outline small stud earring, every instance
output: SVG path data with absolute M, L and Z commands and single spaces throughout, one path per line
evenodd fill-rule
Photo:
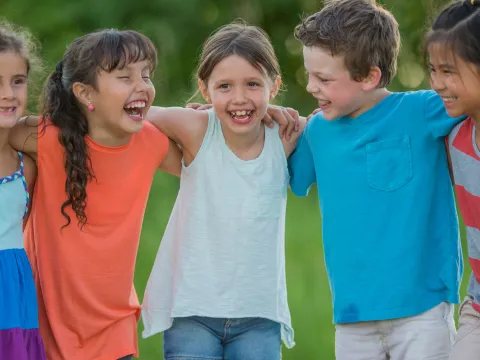
M 89 103 L 88 107 L 87 107 L 89 111 L 94 111 L 95 110 L 95 106 L 93 104 Z

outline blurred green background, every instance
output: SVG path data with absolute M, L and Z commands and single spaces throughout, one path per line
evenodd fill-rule
M 0 15 L 14 23 L 28 28 L 39 39 L 41 46 L 40 53 L 45 63 L 45 72 L 37 81 L 40 85 L 47 72 L 52 70 L 68 44 L 76 37 L 99 28 L 135 29 L 143 32 L 151 38 L 159 48 L 159 63 L 154 80 L 157 92 L 155 105 L 183 105 L 195 91 L 196 83 L 193 74 L 203 41 L 218 27 L 239 18 L 261 27 L 267 31 L 274 45 L 282 70 L 286 90 L 280 98 L 279 103 L 297 108 L 302 114 L 309 114 L 315 107 L 315 102 L 304 90 L 306 84 L 300 45 L 293 37 L 293 29 L 303 16 L 322 9 L 322 0 L 81 0 L 77 1 L 55 0 L 0 0 Z M 286 243 L 288 295 L 297 346 L 290 350 L 283 349 L 283 360 L 318 359 L 327 360 L 334 359 L 334 328 L 332 324 L 331 297 L 323 259 L 320 218 L 316 192 L 314 188 L 307 198 L 296 198 L 290 194 L 288 202 Z M 390 86 L 389 90 L 398 91 L 428 87 L 428 78 L 424 70 L 421 46 L 423 37 L 433 17 L 448 1 L 442 0 L 379 0 L 392 12 L 399 23 L 402 36 L 402 46 L 397 76 Z M 159 173 L 155 179 L 146 213 L 136 270 L 136 284 L 138 293 L 141 298 L 178 189 L 178 179 Z M 140 360 L 162 359 L 161 335 L 140 341 Z M 467 265 L 462 290 L 462 296 L 471 270 Z M 32 87 L 32 107 L 36 100 L 35 89 Z

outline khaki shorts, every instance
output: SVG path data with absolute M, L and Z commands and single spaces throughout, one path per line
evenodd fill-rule
M 336 360 L 448 360 L 455 337 L 454 306 L 445 302 L 425 312 L 416 316 L 391 320 L 336 325 Z M 470 358 L 461 358 L 465 360 Z
M 460 306 L 459 311 L 459 328 L 452 351 L 450 356 L 450 360 L 471 360 L 480 359 L 480 313 L 473 308 L 472 303 L 473 302 L 471 297 L 466 297 L 464 301 Z

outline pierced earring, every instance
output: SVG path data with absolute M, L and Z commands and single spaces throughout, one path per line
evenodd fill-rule
M 89 111 L 94 111 L 95 110 L 95 106 L 93 104 L 89 103 L 88 107 L 87 107 Z

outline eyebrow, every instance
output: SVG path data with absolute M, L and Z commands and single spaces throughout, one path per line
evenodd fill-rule
M 440 70 L 441 69 L 451 70 L 456 68 L 455 66 L 447 63 L 442 63 L 437 66 Z M 431 67 L 435 67 L 430 61 L 429 66 Z
M 315 71 L 309 72 L 306 67 L 305 65 L 305 71 L 308 73 L 310 73 L 316 76 L 325 77 L 331 77 L 332 75 L 327 73 L 323 73 L 323 72 L 317 70 Z
M 242 80 L 251 81 L 264 82 L 265 80 L 261 78 L 255 77 L 249 77 Z M 233 80 L 231 79 L 226 78 L 224 79 L 220 79 L 214 82 L 214 84 L 226 82 L 229 82 Z
M 11 77 L 14 78 L 25 78 L 25 79 L 29 77 L 25 74 L 15 74 Z M 3 78 L 2 74 L 1 76 L 0 74 L 0 78 Z

